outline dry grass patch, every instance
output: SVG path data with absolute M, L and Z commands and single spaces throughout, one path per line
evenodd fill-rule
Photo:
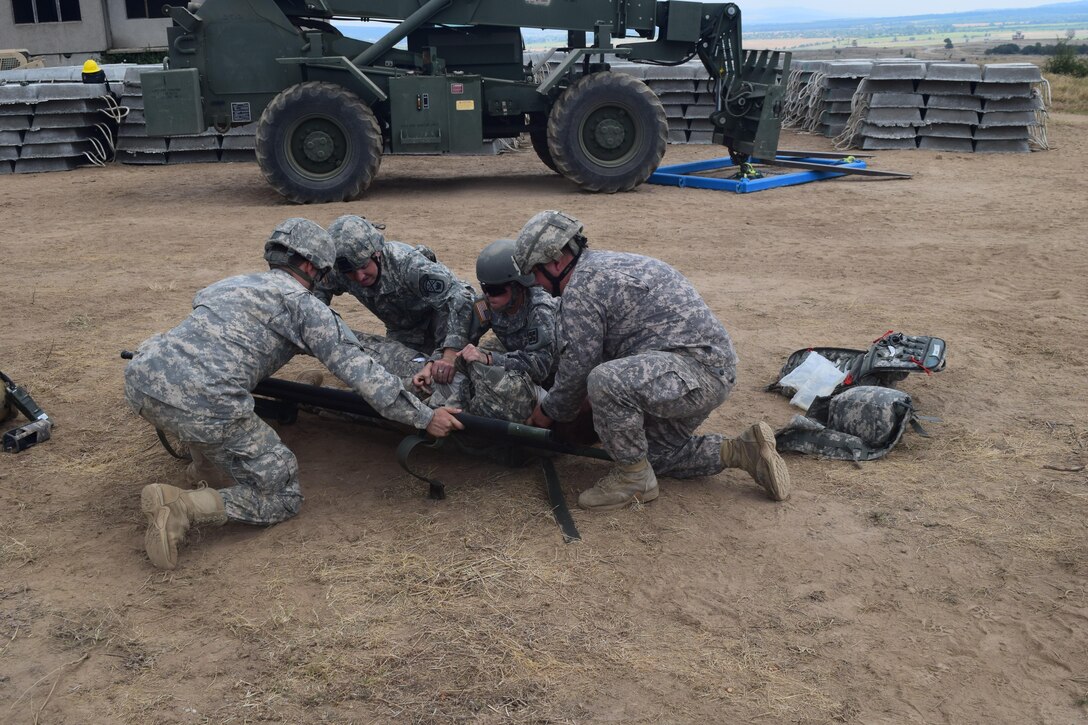
M 1047 79 L 1050 84 L 1053 103 L 1051 110 L 1055 112 L 1060 112 L 1078 114 L 1088 114 L 1088 77 L 1080 78 L 1072 76 L 1048 74 Z

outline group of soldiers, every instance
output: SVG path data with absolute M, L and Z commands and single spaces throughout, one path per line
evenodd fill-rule
M 385 239 L 381 229 L 360 216 L 342 215 L 325 230 L 310 220 L 292 217 L 276 227 L 265 244 L 266 272 L 227 278 L 198 292 L 190 315 L 179 325 L 142 343 L 125 372 L 125 397 L 139 415 L 188 446 L 193 460 L 186 472 L 192 489 L 152 483 L 141 491 L 141 508 L 148 522 L 144 547 L 156 568 L 175 569 L 180 545 L 191 527 L 236 521 L 267 526 L 297 515 L 303 500 L 296 457 L 254 412 L 253 389 L 299 353 L 311 355 L 368 402 L 381 416 L 442 438 L 463 427 L 455 415 L 461 411 L 548 428 L 591 414 L 593 429 L 616 465 L 577 499 L 581 508 L 606 511 L 656 499 L 659 493 L 657 475 L 681 478 L 715 475 L 725 468 L 742 468 L 777 502 L 790 496 L 790 478 L 770 427 L 761 421 L 734 438 L 694 432 L 728 396 L 736 381 L 736 357 L 730 336 L 689 281 L 667 263 L 646 256 L 589 249 L 582 222 L 558 210 L 534 214 L 514 240 L 497 240 L 480 252 L 476 268 L 482 296 L 440 263 L 430 249 Z M 328 305 L 343 293 L 355 297 L 386 326 L 385 336 L 356 333 Z

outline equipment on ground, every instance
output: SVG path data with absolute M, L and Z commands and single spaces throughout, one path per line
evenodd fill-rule
M 53 422 L 37 403 L 26 389 L 15 384 L 13 380 L 0 371 L 0 379 L 3 383 L 5 401 L 25 416 L 31 423 L 8 431 L 3 436 L 2 441 L 3 451 L 16 453 L 51 438 Z
M 822 152 L 789 151 L 779 150 L 774 158 L 754 158 L 738 165 L 735 160 L 727 157 L 659 167 L 648 179 L 649 183 L 690 188 L 731 191 L 738 193 L 746 193 L 834 178 L 846 175 L 854 175 L 890 179 L 910 179 L 910 174 L 870 169 L 860 155 Z M 774 167 L 798 170 L 790 173 L 770 173 Z
M 791 396 L 796 391 L 784 381 L 788 374 L 800 367 L 810 355 L 818 355 L 839 370 L 841 382 L 828 394 L 822 394 L 807 405 L 806 416 L 796 415 L 785 428 L 775 431 L 777 450 L 798 452 L 857 463 L 882 458 L 899 442 L 908 426 L 921 436 L 929 437 L 919 421 L 941 422 L 939 418 L 917 414 L 911 395 L 894 388 L 911 373 L 930 374 L 944 370 L 947 346 L 943 339 L 930 336 L 914 336 L 890 330 L 874 341 L 867 350 L 825 347 L 804 348 L 791 354 L 780 372 L 778 381 L 766 386 L 765 390 Z
M 714 138 L 740 163 L 752 156 L 774 158 L 780 131 L 784 77 L 789 73 L 790 53 L 742 50 L 740 12 L 736 4 L 645 0 L 337 0 L 301 3 L 296 0 L 206 0 L 163 9 L 174 22 L 168 30 L 169 53 L 164 70 L 141 74 L 148 134 L 161 136 L 197 134 L 212 126 L 221 131 L 256 121 L 256 155 L 265 178 L 282 195 L 296 204 L 357 199 L 372 183 L 384 154 L 478 153 L 486 140 L 515 138 L 527 132 L 541 161 L 585 190 L 608 193 L 626 191 L 646 181 L 664 155 L 668 128 L 663 104 L 642 80 L 614 69 L 615 60 L 676 66 L 698 56 L 708 74 L 699 89 L 712 97 Z M 565 54 L 555 68 L 524 63 L 521 27 L 566 31 Z M 345 37 L 330 21 L 342 19 L 392 22 L 390 31 L 373 43 Z

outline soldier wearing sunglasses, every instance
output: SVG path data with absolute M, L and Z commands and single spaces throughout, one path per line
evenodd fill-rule
M 482 305 L 478 304 L 484 323 L 489 326 L 495 337 L 480 347 L 469 343 L 457 356 L 467 365 L 469 390 L 462 397 L 469 411 L 478 415 L 518 422 L 525 420 L 532 411 L 542 390 L 550 385 L 557 359 L 555 324 L 559 302 L 534 284 L 533 276 L 519 274 L 513 264 L 514 241 L 506 239 L 493 242 L 480 253 L 476 264 L 477 276 L 484 294 Z

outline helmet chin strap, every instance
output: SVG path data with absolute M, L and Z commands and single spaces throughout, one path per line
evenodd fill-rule
M 311 291 L 316 285 L 316 276 L 308 274 L 298 267 L 293 265 L 288 265 L 289 270 L 290 269 L 306 281 L 308 287 Z
M 270 264 L 270 267 L 274 269 L 278 268 L 288 270 L 302 280 L 311 292 L 316 285 L 317 279 L 312 275 L 308 274 L 296 265 L 286 262 L 276 264 Z
M 561 282 L 571 273 L 583 250 L 583 246 L 578 244 L 572 244 L 573 248 L 572 251 L 573 255 L 571 259 L 563 269 L 556 275 L 551 274 L 547 269 L 541 266 L 540 271 L 550 283 L 550 289 L 548 290 L 552 297 L 558 297 L 561 293 Z

